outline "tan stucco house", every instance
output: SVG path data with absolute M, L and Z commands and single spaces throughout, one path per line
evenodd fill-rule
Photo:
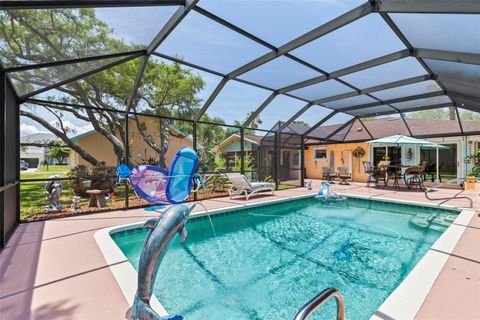
M 369 144 L 363 141 L 381 138 L 397 134 L 411 135 L 401 118 L 397 117 L 390 118 L 374 119 L 363 122 L 365 126 L 357 121 L 351 127 L 343 143 L 322 144 L 314 140 L 306 140 L 305 145 L 305 162 L 306 178 L 313 179 L 321 179 L 323 167 L 332 167 L 336 173 L 339 167 L 347 167 L 351 173 L 353 181 L 363 182 L 367 181 L 368 176 L 364 171 L 363 162 L 368 161 L 376 166 L 385 154 L 387 147 L 390 160 L 408 166 L 414 166 L 425 160 L 431 167 L 435 167 L 435 151 L 418 145 L 414 146 L 400 145 L 396 146 L 388 145 Z M 478 121 L 462 121 L 464 136 L 441 136 L 447 132 L 454 132 L 458 126 L 458 120 L 408 119 L 409 126 L 415 136 L 434 136 L 434 138 L 427 138 L 427 140 L 446 146 L 448 149 L 440 151 L 440 171 L 444 179 L 452 179 L 456 177 L 466 177 L 472 166 L 465 161 L 466 157 L 476 153 L 480 148 L 480 135 L 468 135 L 468 132 L 478 132 L 480 125 Z M 323 126 L 321 130 L 332 133 L 339 125 Z M 364 157 L 354 157 L 356 148 L 364 149 Z
M 110 166 L 114 166 L 118 165 L 118 160 L 113 150 L 112 144 L 101 134 L 94 130 L 75 136 L 71 140 L 98 160 L 103 161 Z M 138 130 L 134 119 L 129 119 L 130 157 L 134 163 L 142 163 L 144 159 L 150 159 L 148 158 L 158 159 L 157 152 L 150 147 L 145 141 Z M 184 147 L 193 147 L 193 141 L 191 136 L 184 133 L 172 126 L 169 126 L 169 138 L 168 149 L 165 156 L 168 165 L 172 158 L 178 150 Z M 145 133 L 151 136 L 157 145 L 160 145 L 159 127 L 158 118 L 144 116 L 140 116 L 139 120 L 145 124 Z M 70 154 L 70 166 L 73 167 L 77 165 L 90 165 L 79 154 L 72 150 Z

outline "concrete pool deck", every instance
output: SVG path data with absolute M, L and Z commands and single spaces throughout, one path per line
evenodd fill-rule
M 19 226 L 5 248 L 0 254 L 0 319 L 124 319 L 128 304 L 106 262 L 93 236 L 99 229 L 147 220 L 156 214 L 139 209 L 124 211 L 117 211 L 27 223 Z M 419 319 L 479 319 L 480 294 L 480 198 L 477 194 L 471 193 L 476 212 L 441 271 L 416 316 Z M 372 198 L 402 200 L 426 203 L 441 203 L 441 201 L 428 201 L 421 192 L 410 192 L 365 188 L 364 184 L 354 183 L 350 185 L 332 185 L 332 189 L 348 195 L 367 196 Z M 247 201 L 221 198 L 202 201 L 209 210 L 275 199 L 285 199 L 310 193 L 306 188 L 277 191 L 275 196 L 264 195 Z M 431 194 L 436 197 L 452 196 L 459 193 L 459 190 L 442 190 Z M 452 206 L 465 207 L 469 203 L 464 200 L 454 200 L 445 203 Z M 318 190 L 319 181 L 314 181 L 314 190 Z

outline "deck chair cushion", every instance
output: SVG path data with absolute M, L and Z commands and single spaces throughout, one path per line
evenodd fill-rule
M 230 197 L 237 195 L 244 195 L 248 200 L 250 196 L 262 191 L 270 191 L 274 192 L 275 184 L 268 182 L 251 182 L 243 175 L 239 173 L 227 173 L 226 175 L 232 184 L 232 188 L 230 190 Z

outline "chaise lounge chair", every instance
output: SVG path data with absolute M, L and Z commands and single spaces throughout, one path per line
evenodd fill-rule
M 229 191 L 231 200 L 235 196 L 245 196 L 247 201 L 252 196 L 257 194 L 261 192 L 270 191 L 274 195 L 275 184 L 268 182 L 249 182 L 247 178 L 239 173 L 226 173 L 226 175 L 230 181 L 232 185 Z

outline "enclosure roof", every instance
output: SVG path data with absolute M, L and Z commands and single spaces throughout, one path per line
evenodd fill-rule
M 260 129 L 288 132 L 290 124 L 300 125 L 293 130 L 305 137 L 325 141 L 341 141 L 368 140 L 388 133 L 427 137 L 445 134 L 480 134 L 480 122 L 468 120 L 472 113 L 478 116 L 480 106 L 480 2 L 471 0 L 434 1 L 426 0 L 317 1 L 313 2 L 293 1 L 268 2 L 195 0 L 178 1 L 162 0 L 16 1 L 2 1 L 1 13 L 3 31 L 0 35 L 2 46 L 2 67 L 12 83 L 22 103 L 53 105 L 58 108 L 73 99 L 64 97 L 73 89 L 112 68 L 136 61 L 135 78 L 126 83 L 129 92 L 124 99 L 108 99 L 109 107 L 117 111 L 135 114 L 148 106 L 142 105 L 143 88 L 150 86 L 153 80 L 145 76 L 154 62 L 170 64 L 177 63 L 201 76 L 206 84 L 200 93 L 201 104 L 193 118 L 186 120 L 202 123 L 213 117 L 221 118 L 228 124 L 241 123 L 241 128 L 248 128 L 258 116 L 263 120 Z M 95 34 L 96 30 L 75 30 L 58 22 L 82 19 L 90 6 L 110 30 L 102 35 Z M 436 109 L 447 110 L 448 117 L 434 126 L 425 121 L 407 116 L 412 112 Z M 397 120 L 361 121 L 367 117 L 394 116 Z M 37 12 L 54 15 L 39 24 Z M 74 103 L 88 107 L 105 108 L 83 100 Z M 106 37 L 104 43 L 90 43 L 101 36 Z M 15 32 L 24 32 L 32 37 L 20 37 Z M 72 20 L 61 20 L 59 13 Z

